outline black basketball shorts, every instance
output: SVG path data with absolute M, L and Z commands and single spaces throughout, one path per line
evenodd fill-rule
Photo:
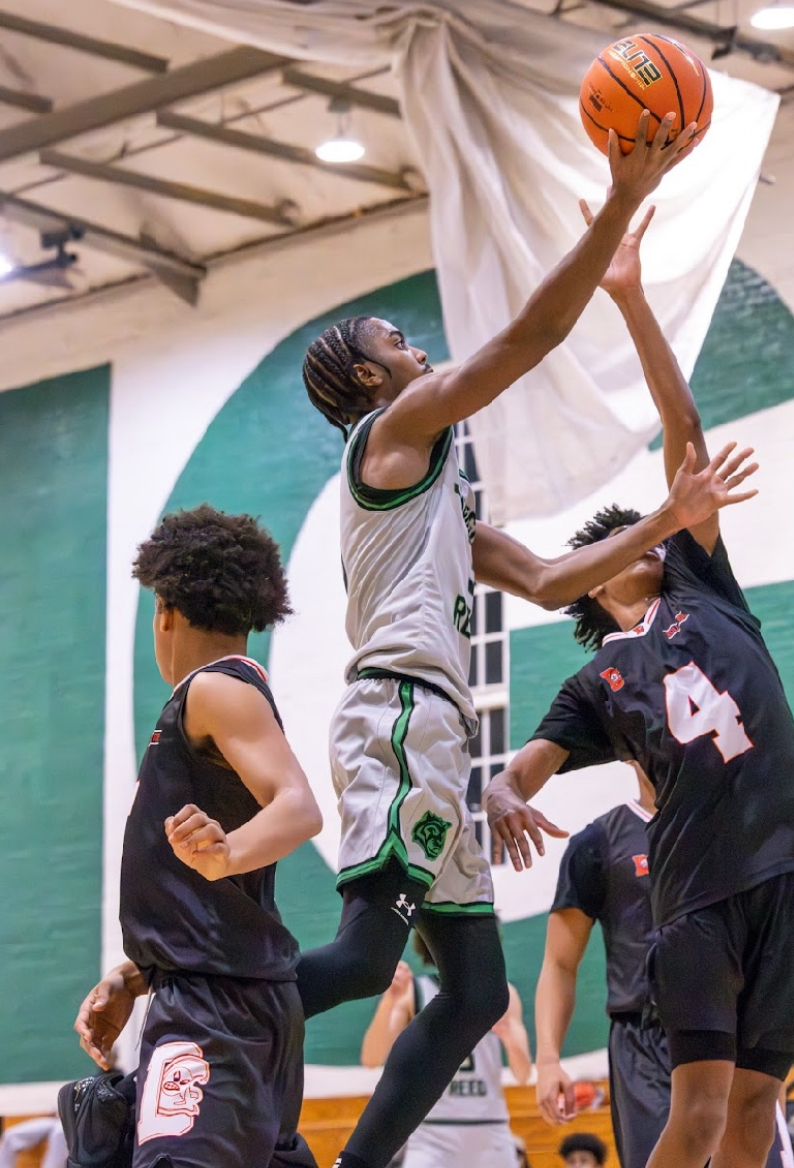
M 268 1168 L 272 1161 L 317 1167 L 307 1147 L 296 1135 L 303 1090 L 303 1014 L 296 983 L 180 974 L 158 974 L 144 1029 L 137 1083 L 136 1138 L 132 1168 Z
M 727 1059 L 743 1069 L 755 1070 L 784 1080 L 794 1060 L 794 871 L 767 880 L 746 891 L 683 916 L 659 929 L 650 955 L 649 968 L 655 1001 L 668 1037 L 672 1065 L 712 1059 Z

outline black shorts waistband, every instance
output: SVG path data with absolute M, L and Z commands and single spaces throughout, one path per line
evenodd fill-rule
M 622 1024 L 629 1024 L 638 1026 L 642 1025 L 644 1016 L 643 1011 L 622 1011 L 620 1012 L 614 1012 L 610 1014 L 610 1020 L 615 1023 Z

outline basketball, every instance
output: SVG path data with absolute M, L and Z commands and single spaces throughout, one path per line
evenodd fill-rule
M 667 112 L 675 113 L 676 119 L 670 132 L 670 141 L 691 122 L 698 124 L 690 149 L 703 138 L 710 125 L 713 103 L 712 89 L 707 70 L 696 54 L 676 40 L 657 34 L 640 34 L 613 42 L 593 62 L 583 80 L 580 92 L 580 114 L 586 133 L 601 152 L 607 155 L 609 128 L 616 130 L 623 153 L 629 153 L 634 144 L 638 118 L 644 108 L 651 113 L 648 132 L 650 142 Z

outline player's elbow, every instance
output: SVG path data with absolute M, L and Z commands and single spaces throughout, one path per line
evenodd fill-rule
M 530 598 L 532 602 L 547 611 L 553 611 L 570 602 L 569 589 L 566 591 L 564 584 L 556 570 L 556 565 L 547 564 L 536 575 L 533 581 Z

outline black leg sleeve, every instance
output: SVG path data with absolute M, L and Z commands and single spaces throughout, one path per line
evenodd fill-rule
M 405 946 L 409 930 L 416 920 L 426 891 L 425 886 L 408 879 L 404 869 L 393 861 L 379 872 L 349 883 L 343 888 L 343 911 L 336 939 L 329 944 L 302 954 L 297 971 L 298 985 L 306 1019 L 326 1011 L 343 1002 L 378 995 L 388 989 Z
M 415 1018 L 395 1042 L 384 1069 L 383 1075 L 345 1150 L 362 1161 L 369 1168 L 384 1168 L 434 1105 L 477 1043 L 506 1012 L 509 999 L 503 954 L 495 917 L 490 915 L 442 916 L 423 910 L 416 926 L 434 958 L 440 977 L 440 992 Z

